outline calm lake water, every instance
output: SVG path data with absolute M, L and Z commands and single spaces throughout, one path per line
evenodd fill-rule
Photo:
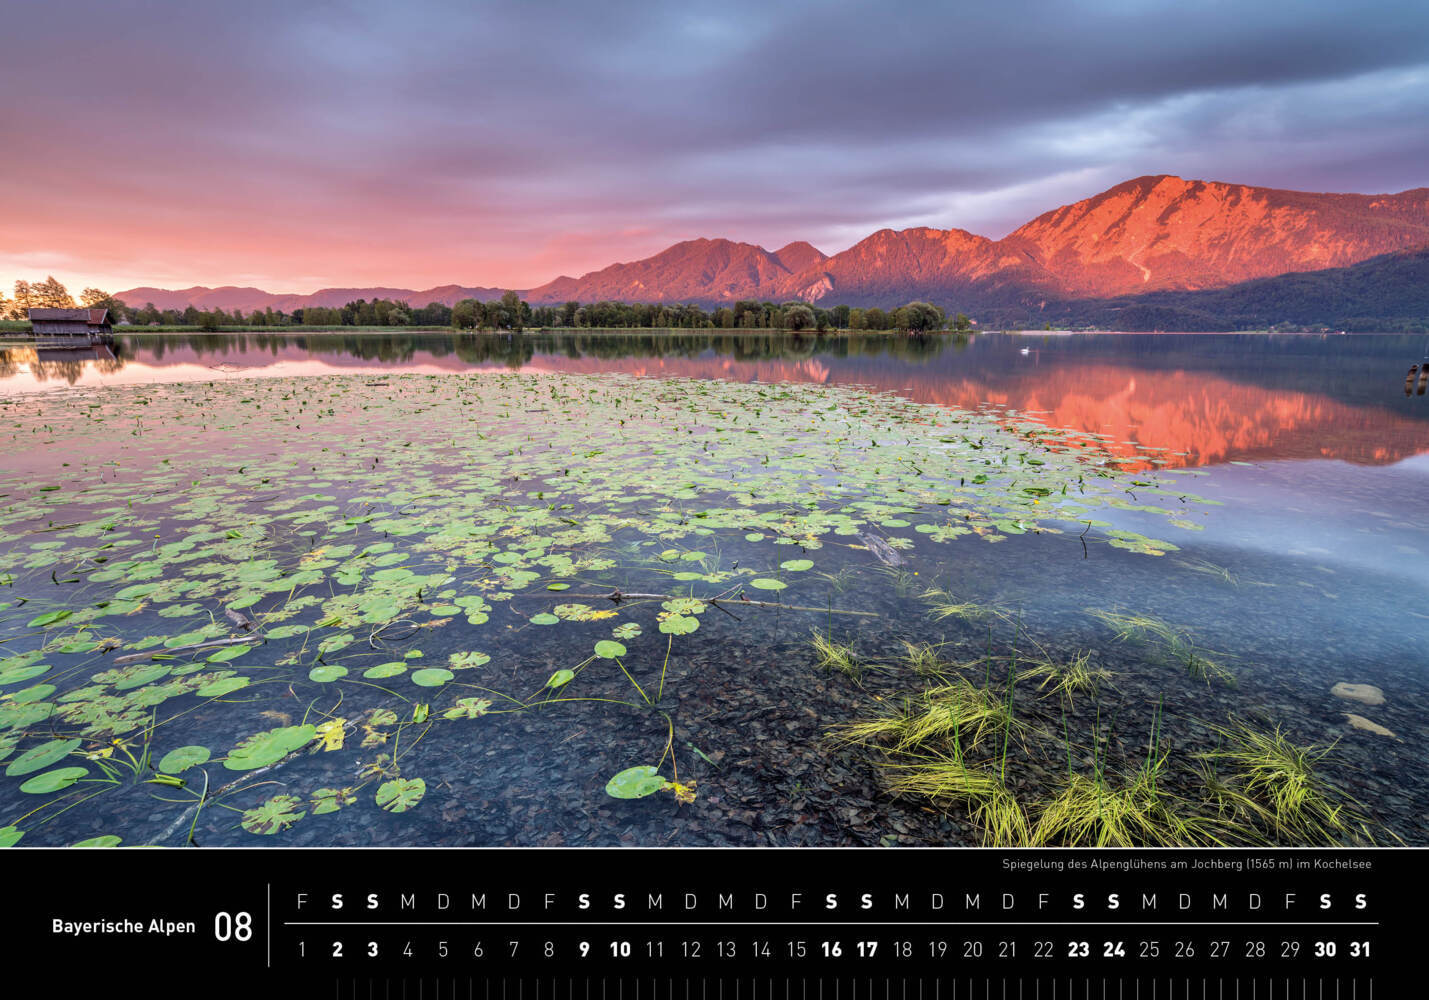
M 811 628 L 837 632 L 871 662 L 891 664 L 907 641 L 947 644 L 950 658 L 1071 657 L 1081 650 L 1119 678 L 1099 709 L 1082 702 L 1031 710 L 1051 733 L 1072 719 L 1092 734 L 1059 762 L 1029 752 L 1016 788 L 1034 796 L 1100 753 L 1145 754 L 1149 736 L 1189 760 L 1215 743 L 1207 727 L 1242 719 L 1328 752 L 1319 765 L 1332 785 L 1365 806 L 1382 842 L 1429 845 L 1429 777 L 1423 765 L 1429 702 L 1429 397 L 1404 394 L 1404 371 L 1429 351 L 1424 336 L 1096 335 L 841 336 L 580 333 L 508 335 L 132 335 L 96 352 L 0 351 L 0 413 L 49 429 L 140 386 L 349 375 L 370 391 L 408 374 L 545 373 L 854 388 L 946 409 L 1016 416 L 1096 438 L 1107 452 L 1212 502 L 1188 505 L 1191 530 L 1168 532 L 1156 514 L 1123 508 L 1099 514 L 1109 528 L 1174 540 L 1175 550 L 1149 556 L 1065 535 L 1017 534 L 994 546 L 965 538 L 937 546 L 910 532 L 890 566 L 861 546 L 811 549 L 822 583 L 791 588 L 780 600 L 829 612 L 704 613 L 670 679 L 681 684 L 668 740 L 700 791 L 693 805 L 610 799 L 601 788 L 621 767 L 654 761 L 668 736 L 655 732 L 656 753 L 622 753 L 624 742 L 650 741 L 650 723 L 583 704 L 483 719 L 482 741 L 435 727 L 422 743 L 427 798 L 413 810 L 315 813 L 271 839 L 290 844 L 976 844 L 982 837 L 965 813 L 895 796 L 866 748 L 829 744 L 828 732 L 918 691 L 907 670 L 876 668 L 858 681 L 819 669 L 808 647 Z M 18 779 L 0 783 L 0 824 L 27 830 L 24 844 L 68 843 L 111 833 L 130 843 L 181 843 L 191 816 L 146 788 L 108 795 L 29 829 L 35 796 L 17 792 Z M 1148 647 L 1118 639 L 1087 612 L 1101 608 L 1170 622 L 1234 673 L 1234 686 L 1150 674 Z M 573 666 L 605 627 L 543 641 L 495 633 L 482 641 L 511 677 Z M 15 436 L 0 459 L 16 483 L 61 476 L 68 457 L 104 454 L 107 430 L 70 431 L 68 446 L 27 447 Z M 237 822 L 262 796 L 201 812 L 194 839 L 203 846 L 262 842 Z M 173 721 L 170 743 L 231 745 L 248 731 L 203 714 Z M 1004 612 L 1006 617 L 928 622 L 928 586 Z M 21 611 L 0 622 L 0 658 L 38 647 Z M 18 543 L 0 550 L 0 573 L 13 572 L 16 594 L 48 583 L 50 575 L 20 571 Z M 127 439 L 123 461 L 193 460 L 176 442 L 148 453 Z M 723 565 L 769 557 L 737 536 L 721 540 Z M 419 648 L 434 663 L 465 647 L 434 630 Z M 337 448 L 366 428 L 339 422 L 309 440 Z M 1340 682 L 1378 687 L 1385 700 L 1375 705 L 1331 693 Z M 303 760 L 288 769 L 334 787 L 347 780 Z M 529 441 L 545 420 L 534 407 L 508 436 Z M 205 426 L 192 442 L 221 453 L 225 438 Z M 271 711 L 297 722 L 304 705 L 291 697 Z M 78 504 L 50 521 L 98 516 Z M 839 625 L 835 608 L 873 612 Z M 665 643 L 646 642 L 657 675 Z M 32 680 L 0 688 L 8 699 Z M 756 482 L 754 466 L 734 478 Z

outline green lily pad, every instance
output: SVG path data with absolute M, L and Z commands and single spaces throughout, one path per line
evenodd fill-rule
M 56 739 L 36 746 L 10 762 L 5 771 L 7 776 L 16 777 L 31 773 L 48 767 L 66 756 L 79 747 L 82 741 L 78 739 L 60 740 Z
M 196 689 L 196 693 L 201 696 L 210 698 L 223 696 L 246 687 L 251 683 L 250 678 L 242 676 L 235 676 L 220 679 L 205 684 Z
M 39 684 L 21 690 L 8 697 L 13 704 L 25 704 L 40 701 L 52 695 L 56 690 L 56 686 L 51 684 Z
M 278 728 L 253 735 L 243 740 L 229 754 L 223 765 L 228 769 L 238 771 L 256 769 L 274 763 L 317 738 L 316 727 L 310 724 Z
M 300 799 L 290 794 L 283 794 L 272 797 L 256 807 L 243 812 L 240 822 L 243 828 L 251 833 L 262 835 L 273 835 L 287 828 L 302 818 L 307 813 Z
M 548 680 L 546 686 L 550 688 L 559 688 L 570 682 L 575 677 L 575 671 L 568 669 L 561 669 L 554 672 Z
M 336 680 L 348 674 L 348 669 L 340 665 L 328 665 L 324 664 L 313 668 L 309 672 L 309 679 L 316 682 L 324 683 Z
M 646 797 L 659 791 L 665 786 L 666 780 L 658 774 L 655 767 L 647 765 L 640 765 L 623 770 L 612 777 L 607 783 L 605 790 L 609 796 L 622 799 L 633 799 Z
M 0 671 L 0 686 L 5 686 L 34 678 L 48 672 L 52 667 L 48 664 L 39 663 L 22 666 L 15 666 Z
M 39 615 L 31 619 L 27 624 L 28 627 L 44 627 L 66 619 L 73 615 L 73 611 L 69 610 L 60 610 Z
M 364 672 L 363 677 L 369 679 L 384 679 L 400 675 L 406 672 L 407 664 L 402 661 L 392 661 L 372 667 Z
M 376 794 L 376 802 L 384 810 L 397 813 L 404 812 L 416 805 L 424 795 L 426 786 L 422 778 L 410 779 L 398 778 L 382 783 Z
M 77 848 L 109 848 L 117 846 L 122 842 L 122 838 L 115 835 L 102 835 L 82 840 L 70 846 Z
M 20 791 L 31 794 L 45 794 L 61 790 L 70 786 L 88 773 L 87 767 L 73 766 L 46 772 L 28 780 L 20 786 Z
M 411 679 L 417 686 L 429 687 L 436 687 L 441 686 L 452 680 L 454 675 L 451 671 L 441 668 L 426 668 L 412 672 Z
M 177 748 L 166 753 L 159 763 L 158 770 L 163 773 L 170 774 L 178 774 L 192 767 L 204 764 L 209 761 L 211 754 L 209 748 L 198 745 L 188 745 Z
M 24 831 L 10 825 L 0 829 L 0 848 L 5 848 L 13 846 L 16 843 L 24 836 Z
M 794 559 L 781 562 L 780 568 L 787 571 L 805 571 L 811 569 L 814 564 L 812 560 L 804 559 Z
M 534 614 L 529 620 L 531 624 L 540 625 L 552 625 L 557 624 L 562 620 L 555 615 L 545 612 Z
M 313 815 L 321 815 L 334 812 L 357 801 L 356 791 L 351 788 L 334 789 L 330 788 L 319 788 L 313 794 L 311 811 Z
M 606 659 L 612 659 L 626 655 L 627 651 L 626 647 L 619 642 L 612 640 L 601 640 L 594 643 L 594 654 L 598 657 Z
M 459 699 L 454 706 L 443 713 L 443 717 L 448 719 L 469 718 L 478 718 L 487 714 L 493 703 L 491 699 L 470 697 Z
M 659 632 L 674 635 L 683 635 L 692 633 L 699 628 L 699 620 L 695 617 L 675 614 L 668 616 L 659 623 Z
M 757 589 L 775 591 L 786 589 L 786 584 L 771 578 L 755 578 L 750 581 L 750 586 Z

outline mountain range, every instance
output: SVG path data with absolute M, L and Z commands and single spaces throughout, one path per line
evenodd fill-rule
M 690 302 L 709 307 L 746 299 L 889 307 L 920 299 L 967 312 L 1009 310 L 1036 316 L 1075 313 L 1074 303 L 1099 303 L 1248 286 L 1259 280 L 1307 272 L 1328 273 L 1396 252 L 1429 248 L 1429 187 L 1382 195 L 1307 193 L 1158 175 L 1131 179 L 1096 196 L 1041 214 L 998 241 L 959 229 L 882 229 L 832 257 L 801 240 L 774 251 L 724 238 L 683 241 L 645 260 L 614 264 L 578 277 L 563 276 L 519 294 L 533 304 L 604 300 Z M 503 289 L 448 285 L 429 289 L 367 288 L 322 289 L 309 295 L 274 295 L 255 288 L 130 289 L 115 294 L 133 306 L 152 301 L 158 308 L 293 309 L 309 305 L 336 306 L 358 298 L 391 298 L 420 304 L 499 297 Z

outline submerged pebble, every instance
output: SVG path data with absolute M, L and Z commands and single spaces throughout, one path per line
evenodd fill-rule
M 1373 685 L 1344 682 L 1338 682 L 1331 689 L 1331 694 L 1339 698 L 1356 701 L 1372 706 L 1377 706 L 1385 703 L 1384 693 L 1381 689 Z
M 1387 728 L 1364 717 L 1349 713 L 1344 713 L 1349 725 L 1355 729 L 1393 738 L 1398 739 L 1397 735 Z

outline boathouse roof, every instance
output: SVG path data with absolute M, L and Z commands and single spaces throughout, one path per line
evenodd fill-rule
M 108 325 L 107 308 L 32 308 L 28 310 L 30 322 L 42 321 L 83 322 L 90 326 L 99 326 Z

